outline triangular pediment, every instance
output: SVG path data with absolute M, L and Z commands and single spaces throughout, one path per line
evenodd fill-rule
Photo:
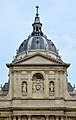
M 36 64 L 41 65 L 41 64 L 54 65 L 61 65 L 59 64 L 63 65 L 64 63 L 61 61 L 59 61 L 47 55 L 39 54 L 32 54 L 34 55 L 30 55 L 14 63 L 16 65 L 26 65 L 30 64 L 28 65 L 34 64 L 32 65 Z
M 19 63 L 22 64 L 55 64 L 55 61 L 50 60 L 41 56 L 33 56 L 33 57 L 28 59 L 21 62 Z

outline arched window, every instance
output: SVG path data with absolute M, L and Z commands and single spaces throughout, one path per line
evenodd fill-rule
M 33 75 L 33 80 L 41 80 L 39 79 L 43 80 L 44 78 L 42 74 L 38 73 L 37 73 Z

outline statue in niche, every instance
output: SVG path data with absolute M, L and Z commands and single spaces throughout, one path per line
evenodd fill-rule
M 22 92 L 25 93 L 27 92 L 27 85 L 25 81 L 22 85 Z
M 50 82 L 49 89 L 50 92 L 54 92 L 54 83 L 52 82 Z

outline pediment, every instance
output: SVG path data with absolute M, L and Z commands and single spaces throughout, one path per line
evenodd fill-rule
M 63 62 L 57 61 L 57 60 L 50 57 L 46 56 L 42 54 L 34 54 L 36 55 L 31 55 L 24 58 L 23 59 L 16 62 L 15 65 L 29 65 L 33 64 L 34 65 L 38 64 L 39 65 L 43 64 L 46 65 L 44 64 L 51 65 L 61 65 L 59 64 L 63 65 Z
M 55 62 L 51 60 L 49 60 L 40 56 L 36 56 L 34 57 L 27 59 L 29 60 L 25 60 L 21 62 L 19 63 L 21 64 L 55 64 Z

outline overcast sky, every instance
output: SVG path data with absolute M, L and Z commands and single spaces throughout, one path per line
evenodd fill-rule
M 43 33 L 47 35 L 48 39 L 51 39 L 59 50 L 59 53 L 62 58 L 63 61 L 67 63 L 71 63 L 71 64 L 68 70 L 68 81 L 70 81 L 72 85 L 75 84 L 76 84 L 76 0 L 0 0 L 0 84 L 3 84 L 8 81 L 8 68 L 6 67 L 6 63 L 11 63 L 13 59 L 13 56 L 17 55 L 16 54 L 16 50 L 24 39 L 27 39 L 28 35 L 32 32 L 32 24 L 34 20 L 35 14 L 35 6 L 38 5 L 39 7 L 39 14 L 41 21 L 43 25 Z

